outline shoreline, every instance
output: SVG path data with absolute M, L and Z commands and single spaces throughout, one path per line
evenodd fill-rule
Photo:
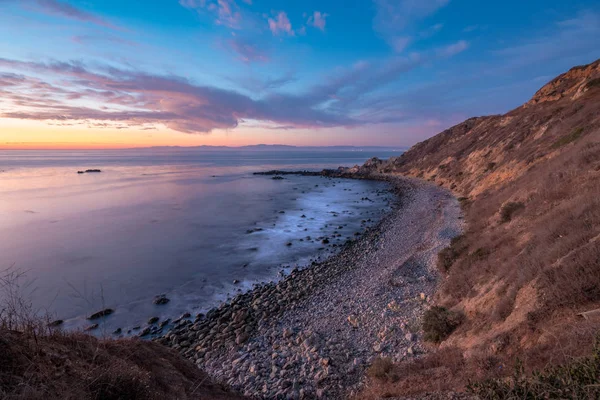
M 389 182 L 396 199 L 391 212 L 358 239 L 344 245 L 341 251 L 324 261 L 293 272 L 277 283 L 263 285 L 238 296 L 194 321 L 183 320 L 157 341 L 174 348 L 207 372 L 214 379 L 222 382 L 250 397 L 269 398 L 342 398 L 359 390 L 365 370 L 375 357 L 389 357 L 396 361 L 414 357 L 423 352 L 419 320 L 437 284 L 436 253 L 461 231 L 460 206 L 448 191 L 424 182 L 412 179 L 382 175 L 355 176 L 331 170 L 318 174 L 324 176 L 380 180 Z M 268 171 L 274 176 L 280 171 Z

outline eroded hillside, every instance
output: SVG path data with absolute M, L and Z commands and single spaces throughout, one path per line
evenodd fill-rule
M 600 59 L 592 64 L 576 67 L 554 79 L 538 91 L 528 103 L 503 115 L 472 118 L 416 145 L 403 155 L 385 162 L 372 162 L 360 170 L 406 175 L 426 179 L 453 190 L 462 202 L 468 229 L 440 258 L 440 268 L 445 276 L 436 296 L 436 303 L 465 315 L 465 321 L 440 346 L 436 352 L 417 366 L 399 366 L 404 373 L 402 381 L 387 386 L 378 385 L 372 394 L 392 393 L 404 394 L 428 390 L 434 375 L 441 389 L 462 389 L 468 380 L 510 373 L 517 357 L 529 368 L 564 362 L 571 357 L 588 353 L 599 326 L 597 320 L 580 317 L 579 313 L 600 308 Z

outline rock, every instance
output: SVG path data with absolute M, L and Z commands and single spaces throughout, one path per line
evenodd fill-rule
M 86 328 L 85 327 L 85 331 L 89 331 L 97 329 L 99 325 L 97 324 L 93 324 L 91 325 Z
M 285 245 L 288 246 L 292 246 L 292 244 L 293 243 L 289 242 Z
M 234 279 L 233 282 L 233 284 L 238 284 L 241 282 L 237 279 Z
M 87 173 L 98 173 L 103 172 L 99 169 L 88 169 L 84 171 Z
M 165 319 L 167 320 L 163 320 L 159 325 L 160 328 L 162 328 L 169 324 L 170 320 L 171 319 Z
M 373 346 L 373 350 L 377 353 L 379 353 L 383 350 L 383 346 L 384 347 L 382 343 L 377 343 Z
M 351 326 L 355 327 L 353 328 L 358 328 L 359 324 L 358 317 L 354 315 L 351 315 L 347 317 L 347 319 Z
M 93 320 L 98 319 L 102 317 L 107 316 L 113 313 L 115 311 L 107 307 L 107 309 L 102 310 L 91 315 L 86 319 L 91 320 Z
M 284 328 L 283 333 L 283 337 L 287 339 L 288 338 L 292 336 L 293 332 L 288 328 Z
M 65 321 L 58 319 L 60 320 L 56 320 L 51 322 L 46 326 L 53 328 L 51 327 L 57 327 L 63 324 L 64 322 Z
M 122 333 L 122 329 L 121 328 L 117 328 L 116 330 L 112 332 L 115 335 L 120 335 Z
M 411 332 L 405 334 L 405 339 L 410 342 L 412 342 L 415 338 L 415 334 L 414 336 Z
M 324 239 L 320 242 L 323 244 L 329 244 L 329 240 L 328 239 Z
M 245 343 L 249 339 L 249 335 L 246 333 L 241 333 L 236 337 L 235 341 L 237 345 L 241 345 Z
M 148 327 L 145 328 L 141 331 L 143 332 L 140 332 L 139 336 L 142 337 L 149 335 L 151 333 L 151 329 Z
M 409 347 L 407 350 L 407 354 L 412 355 L 414 355 L 414 351 L 413 347 Z
M 166 295 L 162 294 L 162 295 L 155 296 L 153 302 L 156 305 L 164 305 L 168 303 L 171 300 L 167 298 Z
M 148 324 L 152 325 L 153 324 L 157 323 L 159 321 L 159 317 L 152 317 L 148 320 Z
M 425 301 L 427 297 L 426 297 L 425 293 L 420 293 L 420 299 L 424 301 Z
M 280 176 L 274 176 L 270 179 L 275 180 L 283 180 L 286 179 Z
M 394 312 L 398 312 L 401 311 L 401 308 L 399 304 L 394 300 L 392 302 L 388 303 L 387 307 L 392 311 Z

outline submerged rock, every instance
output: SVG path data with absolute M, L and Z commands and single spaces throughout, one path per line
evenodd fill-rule
M 168 303 L 171 300 L 167 298 L 166 295 L 162 294 L 154 297 L 153 303 L 156 305 L 164 305 Z
M 53 321 L 48 324 L 48 327 L 57 327 L 63 324 L 64 322 L 65 321 L 58 319 L 60 320 L 57 320 Z
M 113 313 L 115 311 L 107 307 L 107 309 L 102 310 L 91 315 L 86 319 L 91 320 L 93 320 L 98 319 L 102 317 L 107 316 Z

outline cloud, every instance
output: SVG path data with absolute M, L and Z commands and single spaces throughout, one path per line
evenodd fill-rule
M 464 51 L 469 48 L 469 44 L 466 40 L 461 40 L 457 42 L 444 47 L 438 50 L 439 54 L 442 56 L 446 57 L 450 57 L 460 53 Z
M 581 12 L 572 18 L 561 20 L 553 24 L 553 28 L 550 34 L 532 36 L 523 42 L 509 46 L 492 52 L 503 60 L 502 65 L 496 69 L 511 70 L 552 62 L 561 65 L 564 70 L 582 58 L 597 59 L 599 55 L 597 38 L 600 37 L 600 13 L 589 10 Z
M 160 123 L 176 131 L 191 133 L 206 133 L 216 129 L 234 129 L 244 118 L 300 127 L 354 126 L 360 122 L 323 104 L 329 99 L 311 95 L 300 96 L 272 93 L 258 100 L 237 92 L 208 86 L 197 85 L 183 78 L 148 74 L 141 72 L 105 67 L 100 71 L 93 71 L 78 62 L 56 62 L 42 63 L 0 59 L 0 67 L 28 70 L 38 73 L 53 74 L 67 90 L 59 89 L 35 88 L 30 82 L 9 93 L 15 96 L 26 93 L 23 103 L 17 104 L 18 98 L 12 98 L 12 109 L 2 113 L 2 117 L 46 121 L 76 121 L 118 123 L 136 125 Z M 69 96 L 75 93 L 89 102 L 96 102 L 102 105 L 94 108 L 81 106 L 69 101 Z
M 254 43 L 247 39 L 242 37 L 237 36 L 232 39 L 228 40 L 227 43 L 228 47 L 233 51 L 238 54 L 240 60 L 246 63 L 257 62 L 268 62 L 269 58 L 267 54 Z
M 88 22 L 112 29 L 118 29 L 115 25 L 96 15 L 86 11 L 84 11 L 69 4 L 67 2 L 55 0 L 34 0 L 35 3 L 44 11 L 48 13 L 65 17 L 83 22 Z
M 74 42 L 82 45 L 87 44 L 94 44 L 100 42 L 107 42 L 116 44 L 120 44 L 130 46 L 137 46 L 138 44 L 134 42 L 115 36 L 107 36 L 79 35 L 71 37 Z
M 398 38 L 407 37 L 407 31 L 414 29 L 414 27 L 420 20 L 433 14 L 438 10 L 448 4 L 450 0 L 373 0 L 376 11 L 373 23 L 374 30 L 385 40 L 389 43 L 392 48 L 396 48 L 395 44 Z
M 273 34 L 273 35 L 286 34 L 290 36 L 294 36 L 295 35 L 290 22 L 287 15 L 284 11 L 280 11 L 274 18 L 268 18 L 268 22 L 269 28 Z
M 410 43 L 411 39 L 410 37 L 396 37 L 392 39 L 391 38 L 391 43 L 390 43 L 392 47 L 397 53 L 401 53 L 408 45 Z
M 194 10 L 200 13 L 209 13 L 214 16 L 215 20 L 214 19 L 215 24 L 225 26 L 234 29 L 241 29 L 242 15 L 240 8 L 235 0 L 179 0 L 179 4 L 186 8 Z M 248 5 L 252 2 L 245 1 Z
M 420 32 L 419 36 L 422 38 L 429 38 L 433 36 L 438 33 L 442 29 L 444 25 L 440 23 L 438 23 Z
M 326 22 L 326 18 L 330 15 L 329 14 L 318 12 L 320 11 L 315 11 L 312 16 L 309 17 L 307 23 L 309 26 L 313 26 L 316 28 L 322 30 L 320 31 L 325 31 Z

